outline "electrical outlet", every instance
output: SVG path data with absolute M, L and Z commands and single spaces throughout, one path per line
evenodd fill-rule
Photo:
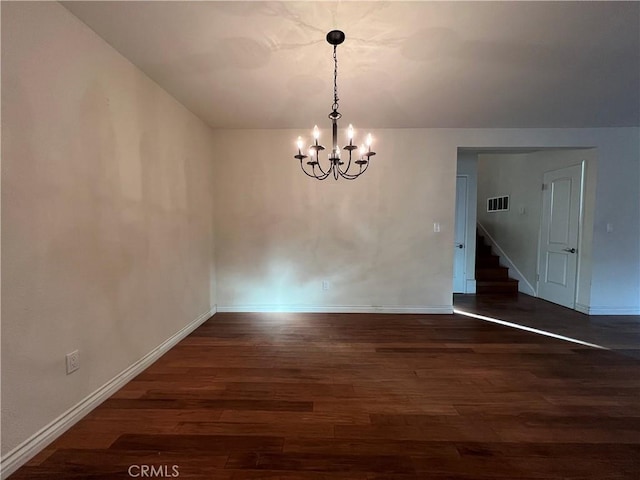
M 329 290 L 330 288 L 330 282 L 326 280 L 322 281 L 322 290 L 325 291 Z
M 78 350 L 66 354 L 66 369 L 68 375 L 75 371 L 79 369 L 79 354 Z

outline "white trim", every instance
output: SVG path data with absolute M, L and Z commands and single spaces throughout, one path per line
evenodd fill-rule
M 582 313 L 589 315 L 640 315 L 640 308 L 630 306 L 626 307 L 610 306 L 587 306 L 582 304 L 576 303 L 576 310 Z
M 586 183 L 586 174 L 587 164 L 586 160 L 582 160 L 580 164 L 581 170 L 580 206 L 579 210 L 578 227 L 578 237 L 577 244 L 578 252 L 576 270 L 576 286 L 574 300 L 574 307 L 577 311 L 577 299 L 580 298 L 581 291 L 580 290 L 580 281 L 582 273 L 582 257 L 583 243 L 584 219 Z
M 504 251 L 500 247 L 478 220 L 477 224 L 479 229 L 483 235 L 488 241 L 490 245 L 500 257 L 501 263 L 504 262 L 505 266 L 509 268 L 509 274 L 519 281 L 518 290 L 523 293 L 536 297 L 537 295 L 534 288 L 524 276 Z
M 247 312 L 266 313 L 373 313 L 442 314 L 453 314 L 453 305 L 427 306 L 408 306 L 404 307 L 392 306 L 330 306 L 308 305 L 284 305 L 262 304 L 260 305 L 238 305 L 218 306 L 217 312 L 249 313 Z
M 589 313 L 590 307 L 586 305 L 576 302 L 575 306 L 575 310 L 581 313 L 589 315 Z
M 204 313 L 177 332 L 151 351 L 110 380 L 19 445 L 10 451 L 1 459 L 0 478 L 5 479 L 47 446 L 133 378 L 144 370 L 213 315 L 215 314 L 217 309 L 215 304 L 210 310 Z
M 476 279 L 468 279 L 467 278 L 466 283 L 465 293 L 470 294 L 474 294 L 476 293 L 477 283 Z

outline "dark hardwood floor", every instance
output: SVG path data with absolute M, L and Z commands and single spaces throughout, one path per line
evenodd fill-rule
M 545 301 L 523 294 L 512 297 L 500 295 L 454 295 L 455 308 L 467 312 L 478 313 L 482 315 L 564 336 L 600 346 L 630 356 L 640 359 L 640 316 L 635 315 L 617 316 L 600 315 L 591 316 Z
M 9 478 L 13 479 L 100 479 L 143 478 L 143 471 L 161 478 L 307 480 L 530 479 L 640 479 L 640 360 L 612 351 L 592 348 L 459 315 L 315 314 L 217 314 Z M 521 316 L 529 323 L 563 325 L 575 320 L 573 311 L 539 304 L 536 312 L 527 299 L 511 298 L 512 308 L 499 300 L 457 297 L 458 307 L 511 321 Z

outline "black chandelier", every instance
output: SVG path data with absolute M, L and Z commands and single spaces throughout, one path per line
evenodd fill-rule
M 334 100 L 331 113 L 327 116 L 332 122 L 332 149 L 329 155 L 329 165 L 325 171 L 320 164 L 319 157 L 319 152 L 326 149 L 318 141 L 320 134 L 317 124 L 313 130 L 314 143 L 309 148 L 307 156 L 302 153 L 303 143 L 302 136 L 297 139 L 298 154 L 293 157 L 298 159 L 303 172 L 308 176 L 322 181 L 332 175 L 336 180 L 340 177 L 350 180 L 357 178 L 368 169 L 371 157 L 376 154 L 371 150 L 372 138 L 370 132 L 366 138 L 366 144 L 360 145 L 359 158 L 353 162 L 359 166 L 350 172 L 352 164 L 352 152 L 359 148 L 353 144 L 354 126 L 349 125 L 347 132 L 349 144 L 342 148 L 348 152 L 348 162 L 344 170 L 342 167 L 345 162 L 341 160 L 341 152 L 338 146 L 337 135 L 338 128 L 337 121 L 342 115 L 338 112 L 337 77 L 337 46 L 345 41 L 345 33 L 336 29 L 328 33 L 326 37 L 327 42 L 333 46 L 334 72 Z M 306 169 L 302 161 L 309 158 L 305 165 L 311 166 L 311 173 Z

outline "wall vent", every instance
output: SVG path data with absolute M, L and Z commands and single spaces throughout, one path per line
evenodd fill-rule
M 505 211 L 509 210 L 509 196 L 492 197 L 487 199 L 487 212 L 492 212 Z

